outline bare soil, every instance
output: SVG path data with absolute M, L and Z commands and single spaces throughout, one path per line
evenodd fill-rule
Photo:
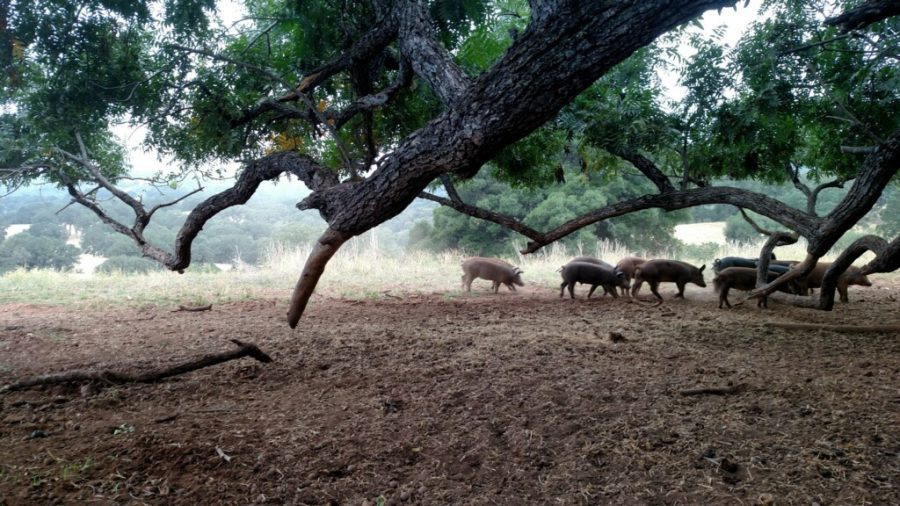
M 652 309 L 620 299 L 563 300 L 544 287 L 490 295 L 478 282 L 472 295 L 438 294 L 361 301 L 315 298 L 296 331 L 286 328 L 284 300 L 217 304 L 208 312 L 174 312 L 162 307 L 89 311 L 34 305 L 0 305 L 0 385 L 28 376 L 74 369 L 142 371 L 229 349 L 231 337 L 255 343 L 276 360 L 267 365 L 244 358 L 153 384 L 49 387 L 0 395 L 0 504 L 518 504 L 900 504 L 900 341 L 897 334 L 841 334 L 829 331 L 787 331 L 763 326 L 766 321 L 870 325 L 900 322 L 897 284 L 851 289 L 851 302 L 826 313 L 774 304 L 764 311 L 750 304 L 719 311 L 712 292 L 689 286 L 686 300 L 670 300 L 674 289 L 662 290 L 667 302 Z M 742 385 L 737 394 L 682 396 L 684 389 Z

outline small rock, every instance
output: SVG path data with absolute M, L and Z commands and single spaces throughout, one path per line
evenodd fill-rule
M 774 505 L 775 501 L 773 495 L 768 493 L 761 493 L 757 499 L 756 504 L 758 506 L 769 506 Z
M 47 437 L 47 433 L 44 431 L 39 429 L 31 432 L 29 436 L 29 439 L 34 439 Z

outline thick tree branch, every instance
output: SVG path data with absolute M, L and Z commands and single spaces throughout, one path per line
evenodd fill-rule
M 900 3 L 895 0 L 871 0 L 863 4 L 840 15 L 825 20 L 823 24 L 838 27 L 840 31 L 844 33 L 854 30 L 860 30 L 874 23 L 890 17 L 900 15 Z
M 465 74 L 453 61 L 451 56 L 434 38 L 431 21 L 422 3 L 410 1 L 404 3 L 404 7 L 400 15 L 401 21 L 399 37 L 400 48 L 403 55 L 412 62 L 412 68 L 416 75 L 426 82 L 447 108 L 453 108 L 469 88 L 470 80 Z
M 848 193 L 829 214 L 825 216 L 820 227 L 811 235 L 801 232 L 809 241 L 808 252 L 821 258 L 839 240 L 841 236 L 871 210 L 884 189 L 900 168 L 900 129 L 891 135 L 885 142 L 881 143 L 875 153 L 867 156 Z
M 707 204 L 730 204 L 749 209 L 768 217 L 792 230 L 796 230 L 805 236 L 818 228 L 820 220 L 769 197 L 741 189 L 726 187 L 704 187 L 690 190 L 676 190 L 658 195 L 647 195 L 615 203 L 573 219 L 557 228 L 543 234 L 543 239 L 529 243 L 521 252 L 525 254 L 536 251 L 545 245 L 560 239 L 579 229 L 596 222 L 642 210 L 654 208 L 664 209 L 668 211 Z
M 315 192 L 338 185 L 339 181 L 336 175 L 327 168 L 318 164 L 308 156 L 292 151 L 287 151 L 272 154 L 252 162 L 240 173 L 233 187 L 212 196 L 196 206 L 188 216 L 176 237 L 174 259 L 167 267 L 172 270 L 182 270 L 189 265 L 191 257 L 191 245 L 194 239 L 208 220 L 223 210 L 233 206 L 245 204 L 263 181 L 275 179 L 283 173 L 293 174 Z
M 309 256 L 293 293 L 288 312 L 288 323 L 291 328 L 295 328 L 300 319 L 329 260 L 350 237 L 328 227 L 317 242 Z
M 772 258 L 772 254 L 775 247 L 783 246 L 796 243 L 799 237 L 795 234 L 780 232 L 774 232 L 769 235 L 769 237 L 761 249 L 757 267 L 757 280 L 755 286 L 760 287 L 764 286 L 768 283 L 769 277 L 769 265 Z
M 861 268 L 862 274 L 894 272 L 900 268 L 900 235 L 885 246 L 879 251 L 874 248 L 869 248 L 876 252 L 876 258 L 872 260 L 867 264 Z

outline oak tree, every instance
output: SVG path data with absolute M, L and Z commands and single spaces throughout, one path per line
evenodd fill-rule
M 317 210 L 328 224 L 302 271 L 289 307 L 288 324 L 295 327 L 329 259 L 347 241 L 396 215 L 438 179 L 447 187 L 446 206 L 506 225 L 531 239 L 525 251 L 529 253 L 591 223 L 647 208 L 678 209 L 702 204 L 728 203 L 766 215 L 810 241 L 806 269 L 870 208 L 898 169 L 900 129 L 880 134 L 864 146 L 869 156 L 853 164 L 855 178 L 846 198 L 828 215 L 820 217 L 751 191 L 707 185 L 707 176 L 691 169 L 695 134 L 703 133 L 713 147 L 718 137 L 703 129 L 719 124 L 700 101 L 684 110 L 682 170 L 674 179 L 651 158 L 653 145 L 607 142 L 601 148 L 632 164 L 658 191 L 606 205 L 543 233 L 496 213 L 464 203 L 452 186 L 452 178 L 468 179 L 509 146 L 538 130 L 612 69 L 660 36 L 710 9 L 734 6 L 735 0 L 650 0 L 585 2 L 573 0 L 443 0 L 247 1 L 245 17 L 228 27 L 216 23 L 213 0 L 130 1 L 12 1 L 2 15 L 3 104 L 0 131 L 3 183 L 11 189 L 44 177 L 66 188 L 73 199 L 139 246 L 142 254 L 177 272 L 190 266 L 192 244 L 206 222 L 225 208 L 247 202 L 262 182 L 290 173 L 314 191 L 296 207 Z M 226 160 L 243 162 L 233 187 L 202 201 L 186 218 L 171 249 L 147 240 L 144 231 L 157 210 L 173 203 L 149 207 L 116 185 L 129 176 L 122 150 L 107 132 L 112 120 L 146 125 L 148 143 L 185 164 L 161 179 L 176 183 L 183 172 Z M 867 267 L 873 272 L 897 269 L 899 242 L 871 239 L 854 247 L 875 249 L 879 256 Z M 847 29 L 888 30 L 877 22 L 893 14 L 890 6 L 832 22 Z M 99 188 L 110 192 L 134 211 L 131 224 L 111 217 L 96 198 Z M 866 63 L 876 60 L 872 53 L 890 37 L 860 42 Z M 493 43 L 496 57 L 471 58 L 483 42 Z M 742 153 L 749 168 L 767 153 Z M 833 43 L 823 39 L 807 46 L 819 50 Z M 870 64 L 870 69 L 886 72 L 887 65 Z

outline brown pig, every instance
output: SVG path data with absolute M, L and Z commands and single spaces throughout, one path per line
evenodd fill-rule
M 493 282 L 492 289 L 497 294 L 501 284 L 505 285 L 512 291 L 516 290 L 514 285 L 525 286 L 520 276 L 524 271 L 500 259 L 493 258 L 473 257 L 463 262 L 462 267 L 464 274 L 461 279 L 463 285 L 470 293 L 472 281 L 477 278 L 489 280 Z
M 659 282 L 674 282 L 678 287 L 678 293 L 675 298 L 684 297 L 684 288 L 687 283 L 693 283 L 701 287 L 706 287 L 702 272 L 705 268 L 705 264 L 699 268 L 680 261 L 661 259 L 656 259 L 647 261 L 635 268 L 634 284 L 631 293 L 632 298 L 636 296 L 645 280 L 650 286 L 651 291 L 658 300 L 663 301 L 658 291 Z
M 723 303 L 731 309 L 731 305 L 727 299 L 728 293 L 731 288 L 744 291 L 749 291 L 755 288 L 757 276 L 757 269 L 753 268 L 737 267 L 730 267 L 722 270 L 716 275 L 713 281 L 714 287 L 719 296 L 718 308 L 722 309 Z M 793 284 L 789 285 L 783 285 L 777 290 L 789 293 L 797 293 L 797 288 Z M 768 271 L 767 281 L 770 282 L 780 276 L 780 272 Z M 760 297 L 757 302 L 757 307 L 767 307 L 767 297 Z
M 626 280 L 630 282 L 634 277 L 636 268 L 646 262 L 646 259 L 635 257 L 625 257 L 618 262 L 615 267 L 624 273 Z M 626 290 L 622 289 L 622 295 L 626 295 Z
M 871 283 L 858 267 L 850 266 L 845 272 L 840 275 L 837 281 L 837 290 L 839 294 L 841 302 L 848 302 L 848 285 L 871 286 Z M 832 264 L 831 262 L 819 262 L 806 277 L 800 279 L 805 280 L 809 288 L 821 288 L 822 281 L 825 275 L 825 273 Z

